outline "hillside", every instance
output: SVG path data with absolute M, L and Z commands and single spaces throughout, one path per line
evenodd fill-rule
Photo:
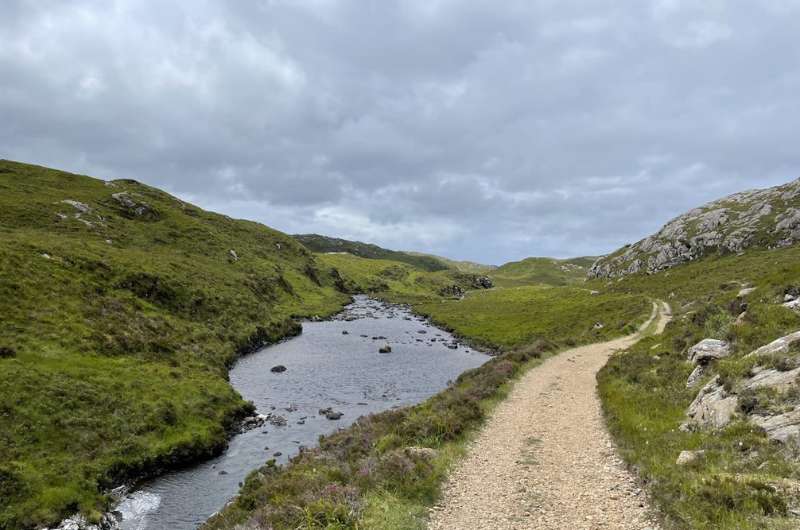
M 438 260 L 443 263 L 448 267 L 457 271 L 470 274 L 486 275 L 497 269 L 498 267 L 494 265 L 488 265 L 471 261 L 455 260 L 439 256 L 428 254 L 412 252 L 408 252 L 408 254 L 419 256 L 426 256 Z
M 576 284 L 584 281 L 588 271 L 596 258 L 584 257 L 560 260 L 549 258 L 536 258 L 532 257 L 520 261 L 507 263 L 490 272 L 490 276 L 498 287 L 511 287 L 524 285 L 543 284 L 555 286 L 562 286 Z
M 669 222 L 657 233 L 597 261 L 589 272 L 590 277 L 601 278 L 618 277 L 641 272 L 652 273 L 667 269 L 712 254 L 738 253 L 750 248 L 764 248 L 785 247 L 800 240 L 800 179 L 784 185 L 766 189 L 748 191 L 735 194 L 694 209 Z
M 252 409 L 227 385 L 227 367 L 239 355 L 300 330 L 292 316 L 331 314 L 349 299 L 336 272 L 321 266 L 310 252 L 288 236 L 264 226 L 207 212 L 158 190 L 130 180 L 106 181 L 9 161 L 0 161 L 0 458 L 0 528 L 21 528 L 52 522 L 77 509 L 93 515 L 106 508 L 102 490 L 130 478 L 207 455 L 223 447 L 232 422 Z
M 348 253 L 363 258 L 397 261 L 408 264 L 421 270 L 432 272 L 449 269 L 449 265 L 437 257 L 427 255 L 390 250 L 372 244 L 335 238 L 314 234 L 304 234 L 291 236 L 313 252 L 322 253 Z

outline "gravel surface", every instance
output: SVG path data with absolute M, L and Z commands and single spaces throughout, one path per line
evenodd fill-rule
M 613 352 L 629 347 L 639 339 L 639 334 L 609 342 L 572 349 L 552 358 L 525 374 L 515 385 L 508 398 L 497 407 L 483 429 L 469 446 L 467 455 L 451 472 L 441 503 L 431 511 L 429 526 L 431 530 L 481 529 L 654 529 L 659 527 L 650 513 L 646 497 L 632 474 L 626 470 L 606 429 L 596 388 L 596 376 Z M 654 318 L 658 318 L 657 333 L 661 333 L 670 317 L 669 305 L 660 303 L 654 310 Z

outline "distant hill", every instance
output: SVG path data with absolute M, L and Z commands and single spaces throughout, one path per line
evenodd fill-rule
M 424 256 L 438 260 L 446 265 L 447 267 L 457 271 L 469 274 L 485 275 L 490 273 L 498 268 L 496 265 L 488 265 L 475 262 L 458 260 L 454 260 L 440 256 L 428 254 L 412 252 L 408 252 L 408 254 L 419 256 Z
M 490 275 L 497 287 L 512 287 L 524 285 L 541 284 L 559 286 L 575 284 L 583 281 L 596 258 L 592 257 L 581 257 L 561 260 L 550 258 L 531 257 L 520 261 L 507 263 L 492 271 Z
M 618 277 L 631 274 L 658 272 L 712 254 L 738 253 L 750 248 L 769 248 L 789 246 L 800 240 L 800 179 L 787 184 L 767 189 L 746 191 L 729 196 L 694 209 L 669 222 L 657 233 L 600 259 L 590 270 L 589 277 L 600 278 Z
M 405 263 L 424 271 L 433 272 L 444 270 L 451 268 L 449 264 L 440 258 L 429 255 L 389 250 L 373 244 L 336 238 L 314 234 L 302 234 L 291 236 L 314 253 L 348 253 L 362 258 L 371 259 L 390 260 Z

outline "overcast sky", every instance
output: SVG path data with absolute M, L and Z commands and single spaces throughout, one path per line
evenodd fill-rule
M 604 253 L 645 236 L 679 213 L 721 195 L 747 188 L 769 186 L 800 177 L 800 0 L 721 1 L 707 0 L 436 0 L 88 1 L 4 0 L 0 5 L 0 156 L 108 178 L 136 178 L 212 210 L 259 221 L 289 233 L 314 232 L 494 264 L 533 255 L 569 256 Z

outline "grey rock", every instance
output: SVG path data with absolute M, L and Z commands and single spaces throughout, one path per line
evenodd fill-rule
M 774 369 L 761 369 L 744 383 L 744 389 L 753 390 L 761 388 L 771 388 L 781 392 L 789 389 L 794 386 L 797 386 L 798 377 L 800 376 L 800 368 L 787 371 L 781 371 Z
M 691 388 L 695 386 L 702 378 L 705 374 L 705 366 L 701 365 L 697 365 L 690 375 L 687 380 L 687 385 L 686 383 L 687 388 Z
M 748 356 L 757 356 L 774 354 L 779 353 L 787 353 L 792 345 L 800 340 L 800 331 L 798 331 L 778 339 L 769 344 L 758 349 L 748 354 Z
M 387 354 L 392 352 L 392 348 L 387 344 L 382 347 L 379 348 L 379 353 L 383 354 Z
M 84 203 L 73 200 L 68 199 L 60 201 L 73 207 L 80 213 L 87 213 L 91 212 L 91 208 Z
M 713 339 L 705 339 L 688 350 L 688 360 L 699 365 L 706 365 L 713 361 L 728 357 L 731 353 L 729 344 L 724 341 Z
M 769 438 L 782 443 L 786 443 L 791 440 L 800 440 L 800 409 L 795 408 L 794 410 L 783 414 L 768 416 L 755 415 L 750 417 L 752 422 L 764 430 Z
M 730 395 L 719 382 L 719 377 L 717 376 L 700 390 L 697 396 L 687 410 L 688 421 L 684 424 L 686 427 L 721 428 L 727 425 L 733 418 L 738 406 L 738 396 Z

